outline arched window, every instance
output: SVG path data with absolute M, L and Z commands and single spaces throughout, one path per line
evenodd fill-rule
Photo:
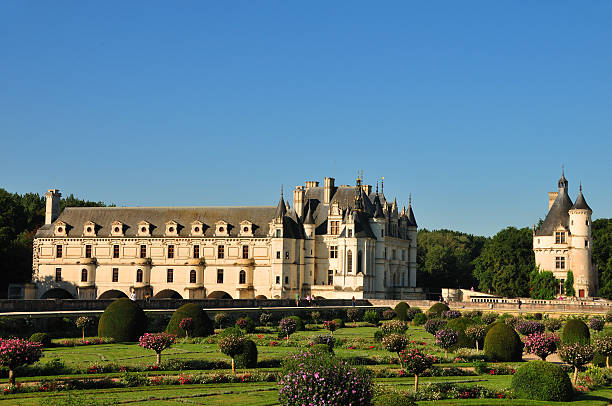
M 195 270 L 191 270 L 190 273 L 190 283 L 195 284 L 196 282 L 196 272 Z
M 143 273 L 142 269 L 137 269 L 136 274 L 136 282 L 141 283 L 143 280 Z
M 352 272 L 352 251 L 350 250 L 348 250 L 347 255 L 347 272 Z
M 358 251 L 357 264 L 357 273 L 362 273 L 363 271 L 363 266 L 362 261 L 363 263 L 363 258 L 362 251 Z
M 88 274 L 86 269 L 82 269 L 81 274 L 81 281 L 83 282 L 87 282 L 88 278 Z
M 246 282 L 246 272 L 243 270 L 242 269 L 239 273 L 239 284 L 245 284 Z

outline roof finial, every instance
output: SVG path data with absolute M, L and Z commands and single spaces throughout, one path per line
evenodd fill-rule
M 376 195 L 378 195 L 378 180 L 376 183 Z
M 562 164 L 562 176 L 564 176 L 564 164 Z
M 383 175 L 381 182 L 381 194 L 384 194 L 384 177 Z
M 282 183 L 281 186 L 281 197 L 284 198 L 283 185 Z
M 579 189 L 580 193 L 582 193 L 582 185 L 580 180 L 580 184 Z
M 411 205 L 411 192 L 409 195 L 409 208 Z

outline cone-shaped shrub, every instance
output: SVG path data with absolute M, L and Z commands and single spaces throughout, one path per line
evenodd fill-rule
M 450 310 L 448 306 L 446 304 L 442 303 L 437 303 L 433 305 L 432 305 L 428 311 L 428 315 L 432 315 L 429 317 L 436 318 L 440 318 L 442 313 L 442 312 Z
M 561 338 L 561 344 L 566 345 L 576 343 L 586 344 L 590 344 L 590 334 L 588 326 L 582 321 L 577 319 L 568 320 L 563 328 Z
M 571 382 L 567 374 L 561 366 L 543 361 L 538 360 L 536 361 L 531 361 L 518 368 L 512 379 L 511 387 L 514 393 L 517 398 L 547 401 L 567 401 L 571 400 L 573 393 Z
M 107 307 L 100 318 L 98 325 L 98 337 L 109 337 L 118 342 L 125 341 L 138 341 L 139 337 L 144 333 L 146 326 L 146 317 L 144 312 L 136 302 L 127 298 L 122 298 L 114 301 Z
M 410 307 L 406 302 L 401 302 L 396 305 L 394 309 L 398 320 L 405 321 L 407 320 L 407 313 Z
M 504 323 L 494 323 L 486 335 L 484 342 L 484 352 L 490 359 L 503 362 L 518 361 L 522 361 L 522 354 L 523 344 L 518 335 L 511 326 Z
M 189 318 L 193 319 L 191 325 L 189 332 L 190 336 L 197 337 L 204 337 L 214 333 L 214 323 L 202 309 L 201 307 L 193 303 L 188 303 L 178 308 L 173 314 L 167 326 L 166 331 L 168 333 L 176 335 L 178 337 L 186 337 L 187 332 L 179 326 L 183 319 Z

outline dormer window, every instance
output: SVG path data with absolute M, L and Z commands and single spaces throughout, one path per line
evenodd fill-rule
M 253 234 L 252 222 L 251 222 L 247 220 L 243 220 L 240 224 L 240 236 L 252 236 Z
M 150 236 L 150 223 L 144 220 L 138 223 L 138 236 Z
M 555 232 L 555 243 L 558 244 L 565 244 L 566 242 L 566 233 L 563 231 L 559 231 Z
M 91 221 L 87 221 L 84 225 L 83 234 L 85 236 L 95 236 L 96 234 L 96 227 L 95 223 Z
M 114 236 L 123 236 L 124 232 L 124 226 L 122 222 L 118 221 L 114 221 L 111 226 L 111 235 Z
M 204 228 L 203 225 L 204 225 L 201 221 L 197 220 L 191 223 L 191 235 L 194 236 L 203 236 L 204 232 Z
M 165 223 L 165 227 L 166 227 L 165 231 L 165 235 L 168 236 L 178 236 L 178 223 L 172 220 Z
M 216 228 L 215 229 L 215 236 L 229 236 L 228 223 L 224 221 L 219 221 L 215 223 Z
M 66 236 L 67 234 L 67 224 L 62 221 L 58 221 L 55 225 L 55 229 L 54 232 L 55 236 Z

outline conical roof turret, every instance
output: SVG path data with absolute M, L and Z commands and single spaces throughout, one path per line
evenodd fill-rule
M 309 203 L 308 208 L 304 221 L 303 225 L 314 225 L 314 220 L 310 204 Z
M 275 212 L 275 218 L 282 218 L 287 212 L 287 210 L 283 195 L 282 186 L 281 188 L 281 194 L 280 199 Z
M 385 217 L 383 211 L 381 202 L 378 193 L 377 193 L 374 199 L 374 213 L 373 217 L 376 218 L 383 218 Z
M 582 192 L 582 187 L 580 184 L 580 189 L 579 194 L 576 199 L 576 200 L 570 210 L 587 210 L 592 212 L 591 208 L 590 208 L 585 199 Z
M 417 223 L 414 214 L 411 204 L 411 195 L 409 198 L 408 212 L 408 216 L 409 226 L 412 226 L 417 227 Z

